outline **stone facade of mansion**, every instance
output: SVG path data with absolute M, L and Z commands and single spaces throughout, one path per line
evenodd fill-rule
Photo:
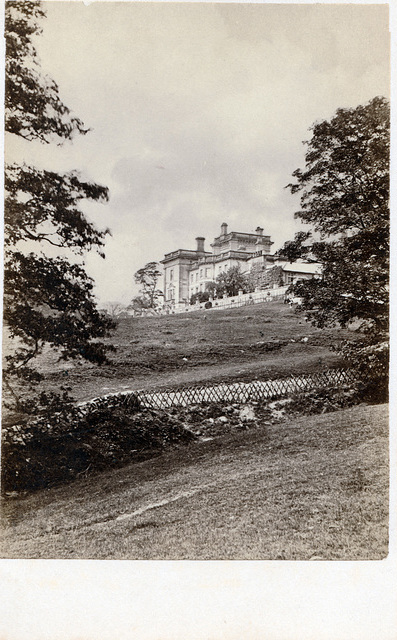
M 204 292 L 208 283 L 215 281 L 219 274 L 239 264 L 242 273 L 248 273 L 254 269 L 265 274 L 268 270 L 278 266 L 279 278 L 278 284 L 289 284 L 298 278 L 305 278 L 312 277 L 319 272 L 319 265 L 311 263 L 288 263 L 271 253 L 272 242 L 269 235 L 264 235 L 262 228 L 258 226 L 254 233 L 228 231 L 228 225 L 224 222 L 221 226 L 221 232 L 211 244 L 211 251 L 205 251 L 205 238 L 201 237 L 196 238 L 196 250 L 190 250 L 178 249 L 167 254 L 161 262 L 164 268 L 164 305 L 176 309 L 188 306 L 191 295 L 200 291 Z M 268 286 L 264 276 L 262 288 Z

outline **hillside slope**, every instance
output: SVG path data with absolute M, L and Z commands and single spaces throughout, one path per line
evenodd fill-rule
M 333 413 L 264 424 L 260 428 L 182 447 L 146 461 L 79 480 L 68 486 L 40 492 L 27 498 L 8 501 L 5 505 L 2 556 L 12 558 L 191 559 L 280 559 L 297 560 L 320 559 L 360 560 L 385 558 L 388 546 L 388 426 L 386 406 L 358 406 Z
M 230 310 L 217 310 L 159 317 L 122 319 L 119 323 L 116 331 L 110 341 L 118 350 L 111 356 L 112 364 L 100 368 L 84 364 L 66 363 L 61 367 L 55 356 L 48 352 L 41 359 L 40 365 L 47 378 L 46 387 L 56 389 L 62 384 L 69 386 L 73 395 L 79 400 L 84 400 L 100 395 L 127 389 L 135 389 L 164 386 L 176 386 L 238 379 L 245 380 L 273 378 L 322 370 L 328 367 L 337 366 L 339 361 L 331 346 L 347 337 L 354 337 L 354 331 L 335 329 L 319 330 L 306 323 L 303 316 L 279 301 Z

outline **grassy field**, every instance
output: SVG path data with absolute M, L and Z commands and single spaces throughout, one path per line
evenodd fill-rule
M 211 437 L 200 436 L 200 441 L 158 453 L 155 457 L 100 473 L 92 473 L 69 484 L 6 500 L 3 505 L 4 524 L 1 556 L 12 558 L 192 559 L 327 559 L 361 560 L 385 558 L 388 546 L 388 431 L 386 406 L 359 406 L 324 415 L 294 417 L 277 410 L 270 418 L 259 414 L 249 430 L 243 431 L 202 420 Z M 100 368 L 67 363 L 62 366 L 49 351 L 39 360 L 47 389 L 58 390 L 61 385 L 68 386 L 76 400 L 85 400 L 112 392 L 239 380 L 267 379 L 319 371 L 342 364 L 331 346 L 357 333 L 338 329 L 319 330 L 306 323 L 303 316 L 282 303 L 275 302 L 232 310 L 204 312 L 154 318 L 122 319 L 110 341 L 117 349 L 110 364 Z
M 5 505 L 2 556 L 9 558 L 177 559 L 356 560 L 372 560 L 385 558 L 388 547 L 388 440 L 387 407 L 362 405 L 329 414 L 268 422 L 246 432 L 226 435 L 210 440 L 184 446 L 145 461 L 78 480 L 69 486 L 50 489 L 23 499 L 8 500 Z
M 218 381 L 263 379 L 316 371 L 338 364 L 338 359 L 331 346 L 347 337 L 355 337 L 353 331 L 335 329 L 319 330 L 306 323 L 303 315 L 279 302 L 271 302 L 232 310 L 200 312 L 160 317 L 123 319 L 119 322 L 116 332 L 109 341 L 117 348 L 116 353 L 111 355 L 112 364 L 101 367 L 68 363 L 61 368 L 55 357 L 48 353 L 41 358 L 40 365 L 46 376 L 46 388 L 58 389 L 61 384 L 70 386 L 72 395 L 79 400 L 84 400 L 104 394 L 123 390 L 165 386 L 177 386 Z

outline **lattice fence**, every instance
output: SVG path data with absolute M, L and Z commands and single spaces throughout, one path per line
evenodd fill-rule
M 139 404 L 146 407 L 161 409 L 176 406 L 187 406 L 197 404 L 222 402 L 245 403 L 267 399 L 277 399 L 301 391 L 306 391 L 317 388 L 337 387 L 351 384 L 354 380 L 353 374 L 347 370 L 329 370 L 324 372 L 281 379 L 261 381 L 255 381 L 246 383 L 240 382 L 228 384 L 224 383 L 213 386 L 196 386 L 179 389 L 165 389 L 154 391 L 147 391 L 143 390 L 123 392 L 94 399 L 80 405 L 82 413 L 93 405 L 110 408 L 124 406 L 133 408 Z

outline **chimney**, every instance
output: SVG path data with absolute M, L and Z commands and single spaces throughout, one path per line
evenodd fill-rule
M 260 236 L 264 235 L 263 234 L 263 228 L 262 228 L 258 226 L 255 231 L 256 231 L 256 234 Z
M 197 252 L 199 253 L 203 253 L 205 252 L 204 247 L 205 238 L 203 237 L 198 237 L 196 238 L 197 246 Z
M 223 236 L 227 235 L 227 233 L 228 225 L 226 223 L 222 223 L 221 228 L 221 235 Z

